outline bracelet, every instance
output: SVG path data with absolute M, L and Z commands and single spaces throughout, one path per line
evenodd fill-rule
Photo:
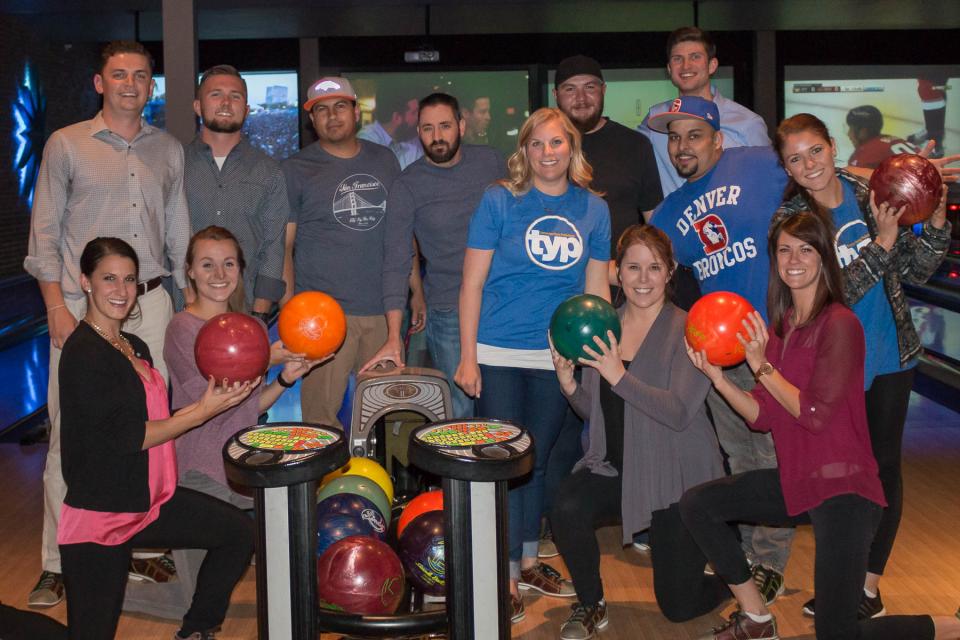
M 61 308 L 66 308 L 66 304 L 58 304 L 60 305 L 56 305 L 49 307 L 46 308 L 47 312 L 48 312 Z
M 292 382 L 287 382 L 282 376 L 282 372 L 277 375 L 276 380 L 280 385 L 280 386 L 285 388 L 289 388 L 293 387 L 296 381 Z

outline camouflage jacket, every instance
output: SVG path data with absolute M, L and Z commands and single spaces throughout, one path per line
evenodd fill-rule
M 942 230 L 925 223 L 921 234 L 918 238 L 909 227 L 901 227 L 897 240 L 889 253 L 873 242 L 861 247 L 859 256 L 843 269 L 844 298 L 847 304 L 851 306 L 862 298 L 871 287 L 881 280 L 893 313 L 897 334 L 901 367 L 921 352 L 921 346 L 901 283 L 921 284 L 927 281 L 939 267 L 948 250 L 951 234 L 949 220 Z M 877 237 L 877 223 L 869 205 L 869 188 L 866 181 L 842 169 L 837 169 L 838 178 L 852 185 L 862 214 L 872 239 Z M 797 196 L 782 204 L 771 220 L 771 227 L 783 218 L 809 209 L 802 197 Z

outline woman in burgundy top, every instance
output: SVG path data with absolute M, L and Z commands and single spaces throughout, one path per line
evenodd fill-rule
M 856 620 L 870 546 L 885 503 L 866 423 L 863 383 L 865 350 L 863 330 L 855 315 L 843 303 L 840 269 L 833 253 L 833 229 L 812 213 L 804 212 L 782 220 L 771 228 L 768 246 L 771 273 L 768 297 L 768 312 L 772 329 L 769 333 L 759 313 L 754 312 L 739 337 L 758 383 L 753 392 L 745 392 L 728 382 L 720 368 L 708 363 L 705 354 L 687 350 L 692 362 L 705 373 L 725 400 L 757 431 L 772 431 L 780 469 L 749 471 L 691 488 L 680 501 L 682 519 L 718 574 L 727 583 L 741 607 L 726 624 L 703 637 L 727 640 L 778 639 L 775 621 L 759 593 L 730 522 L 761 522 L 767 524 L 812 524 L 816 542 L 815 588 L 818 598 L 816 633 L 818 640 L 868 638 L 960 638 L 960 620 L 952 617 L 904 616 Z

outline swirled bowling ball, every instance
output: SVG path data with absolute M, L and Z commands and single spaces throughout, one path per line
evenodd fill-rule
M 445 594 L 444 518 L 442 511 L 431 511 L 415 517 L 400 535 L 397 546 L 399 555 L 411 582 L 425 593 L 430 595 L 441 596 Z
M 611 304 L 599 297 L 591 294 L 580 294 L 572 297 L 561 303 L 553 313 L 550 324 L 550 335 L 555 349 L 564 357 L 576 363 L 580 357 L 590 358 L 583 350 L 584 345 L 591 347 L 595 351 L 599 350 L 592 337 L 598 336 L 609 346 L 607 331 L 612 331 L 619 342 L 621 335 L 621 325 L 616 311 Z
M 372 501 L 360 495 L 344 493 L 332 496 L 321 501 L 317 506 L 317 517 L 318 523 L 323 522 L 325 518 L 336 515 L 344 515 L 361 519 L 371 528 L 370 534 L 382 540 L 386 537 L 388 528 L 388 521 Z
M 441 489 L 422 493 L 413 498 L 404 508 L 398 520 L 397 527 L 397 536 L 401 535 L 409 523 L 421 514 L 433 511 L 443 511 L 443 494 Z
M 366 498 L 373 503 L 383 516 L 388 527 L 391 515 L 390 503 L 382 489 L 373 481 L 363 476 L 345 475 L 333 479 L 320 489 L 317 495 L 317 501 L 319 502 L 337 494 L 354 494 Z
M 317 559 L 318 599 L 320 608 L 356 614 L 391 614 L 395 612 L 403 596 L 405 583 L 403 567 L 395 552 L 386 544 L 373 538 L 362 536 L 356 536 L 343 539 L 333 544 Z
M 705 349 L 708 362 L 718 366 L 730 366 L 738 364 L 746 358 L 744 348 L 737 339 L 737 333 L 746 333 L 742 323 L 754 309 L 746 299 L 732 292 L 721 291 L 708 294 L 699 299 L 688 312 L 685 329 L 686 340 L 697 353 Z
M 310 359 L 319 359 L 335 352 L 343 343 L 346 333 L 346 319 L 343 310 L 333 297 L 325 293 L 317 291 L 306 291 L 293 296 L 281 309 L 278 320 L 278 330 L 279 336 L 285 347 L 295 353 L 303 353 Z
M 206 378 L 212 375 L 219 385 L 224 378 L 230 383 L 252 380 L 264 373 L 269 363 L 270 347 L 268 335 L 262 324 L 252 317 L 242 313 L 229 312 L 217 315 L 207 321 L 201 328 L 197 335 L 194 347 L 195 360 L 200 373 Z
M 352 536 L 367 536 L 379 539 L 386 536 L 386 530 L 381 516 L 379 519 L 380 532 L 376 531 L 370 521 L 359 516 L 340 514 L 332 514 L 318 519 L 318 526 L 316 555 L 320 556 L 331 546 L 336 542 Z
M 916 223 L 926 221 L 936 209 L 942 196 L 942 179 L 938 170 L 930 161 L 921 156 L 913 154 L 897 154 L 882 161 L 871 176 L 869 184 L 878 205 L 885 203 L 896 209 L 906 205 L 906 209 L 899 219 L 899 224 L 903 226 L 911 226 Z

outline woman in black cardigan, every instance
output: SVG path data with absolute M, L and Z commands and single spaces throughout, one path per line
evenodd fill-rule
M 217 389 L 212 378 L 202 399 L 170 416 L 164 379 L 153 367 L 149 349 L 136 335 L 121 333 L 121 326 L 136 305 L 138 261 L 135 251 L 123 240 L 99 237 L 87 244 L 81 257 L 81 285 L 87 297 L 87 314 L 65 343 L 59 369 L 62 416 L 62 466 L 67 489 L 58 532 L 68 604 L 68 625 L 71 638 L 106 640 L 116 635 L 132 548 L 200 548 L 209 550 L 199 575 L 195 597 L 176 638 L 209 639 L 224 619 L 232 590 L 248 565 L 254 544 L 251 520 L 235 507 L 189 489 L 178 488 L 173 439 L 245 399 L 258 380 Z

